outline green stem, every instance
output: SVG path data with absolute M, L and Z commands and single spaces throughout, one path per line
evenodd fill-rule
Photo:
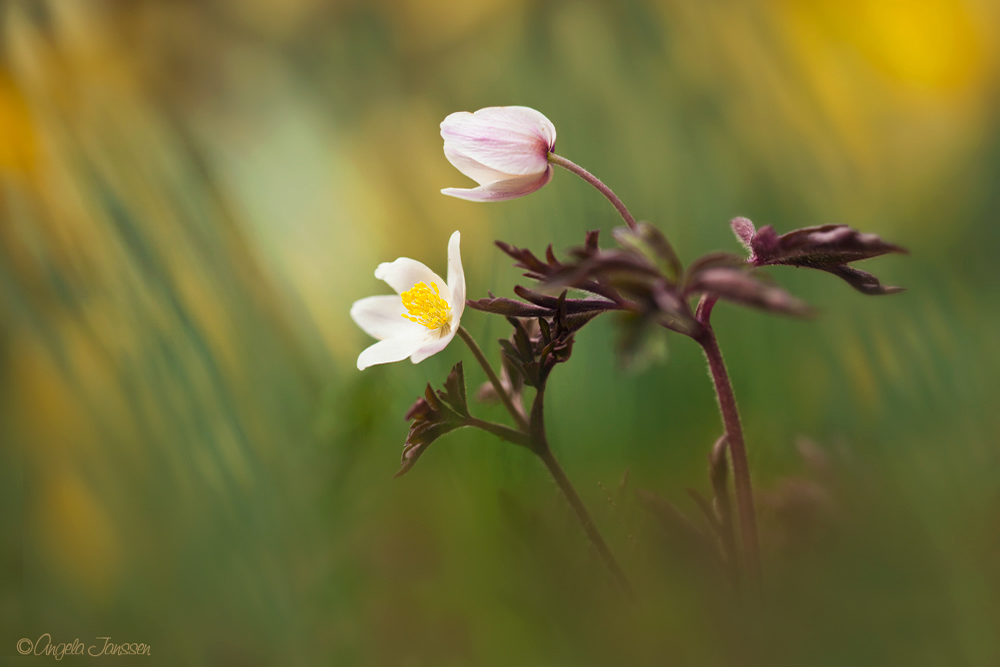
M 526 433 L 503 425 L 484 421 L 470 416 L 465 422 L 466 425 L 472 427 L 480 429 L 515 444 L 530 448 L 532 447 L 532 440 Z
M 634 231 L 638 229 L 637 223 L 624 204 L 610 188 L 587 170 L 567 159 L 554 153 L 549 153 L 548 158 L 549 162 L 564 168 L 580 177 L 601 192 L 614 206 L 623 218 L 629 228 Z
M 459 326 L 457 333 L 462 338 L 486 373 L 495 390 L 521 430 L 527 433 L 530 428 L 522 410 L 517 409 L 510 396 L 484 355 L 480 347 L 464 327 Z
M 544 390 L 539 390 L 533 404 L 531 423 L 532 449 L 544 463 L 579 519 L 587 535 L 624 594 L 630 598 L 634 597 L 634 591 L 627 577 L 604 540 L 585 505 L 556 459 L 549 446 L 545 433 L 543 411 Z

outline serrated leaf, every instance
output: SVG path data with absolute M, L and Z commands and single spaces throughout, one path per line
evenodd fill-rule
M 447 378 L 444 386 L 446 391 L 441 396 L 454 411 L 463 417 L 467 418 L 470 416 L 468 411 L 465 380 L 462 362 L 460 361 L 455 365 Z
M 406 420 L 412 421 L 404 445 L 400 469 L 395 476 L 400 476 L 409 471 L 428 446 L 441 436 L 465 425 L 470 416 L 468 410 L 463 365 L 460 361 L 453 367 L 444 384 L 444 390 L 435 392 L 429 383 L 423 396 L 410 407 L 405 416 Z

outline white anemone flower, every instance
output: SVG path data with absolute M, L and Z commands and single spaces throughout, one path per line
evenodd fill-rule
M 367 333 L 380 341 L 364 350 L 358 357 L 357 366 L 360 371 L 372 365 L 395 362 L 408 358 L 414 363 L 418 363 L 444 349 L 457 333 L 465 305 L 466 286 L 460 253 L 460 234 L 457 230 L 449 239 L 447 283 L 423 263 L 409 258 L 401 257 L 392 262 L 379 264 L 374 277 L 386 281 L 398 294 L 367 297 L 355 302 L 350 309 L 351 318 Z
M 502 201 L 530 194 L 551 181 L 553 170 L 548 158 L 556 142 L 556 131 L 552 123 L 540 112 L 524 106 L 485 107 L 473 113 L 458 112 L 448 115 L 440 125 L 446 158 L 461 172 L 479 183 L 479 187 L 470 189 L 450 188 L 441 190 L 443 194 L 474 201 Z

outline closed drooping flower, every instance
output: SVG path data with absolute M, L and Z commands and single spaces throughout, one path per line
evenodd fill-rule
M 524 106 L 484 107 L 474 113 L 460 112 L 451 114 L 440 124 L 446 158 L 464 174 L 479 183 L 479 187 L 470 189 L 448 188 L 442 190 L 443 194 L 474 201 L 502 201 L 533 193 L 552 179 L 552 168 L 548 158 L 555 145 L 556 131 L 551 122 L 540 112 Z
M 408 258 L 399 258 L 393 262 L 380 264 L 375 271 L 375 277 L 388 283 L 398 294 L 367 297 L 355 302 L 349 313 L 359 328 L 380 341 L 362 351 L 357 360 L 358 369 L 363 370 L 372 365 L 395 362 L 408 358 L 415 364 L 444 349 L 457 333 L 465 305 L 466 288 L 460 253 L 460 234 L 457 230 L 450 238 L 448 248 L 448 278 L 447 283 L 422 263 Z

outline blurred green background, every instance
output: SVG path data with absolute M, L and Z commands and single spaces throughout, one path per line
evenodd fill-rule
M 135 664 L 200 665 L 997 665 L 1000 661 L 1000 423 L 997 411 L 1000 309 L 1000 7 L 993 0 L 547 0 L 3 0 L 0 9 L 0 656 L 14 656 L 20 637 L 145 642 L 153 651 Z M 841 221 L 911 248 L 912 256 L 879 258 L 862 267 L 909 291 L 895 297 L 865 298 L 828 274 L 788 269 L 771 274 L 793 293 L 821 307 L 821 318 L 803 323 L 720 306 L 715 318 L 744 420 L 762 520 L 766 582 L 760 591 L 736 596 L 707 564 L 661 534 L 631 498 L 633 487 L 657 492 L 695 516 L 686 486 L 707 493 L 706 456 L 721 427 L 703 358 L 692 341 L 672 336 L 669 361 L 638 372 L 617 365 L 614 320 L 600 320 L 580 334 L 574 357 L 549 384 L 551 444 L 644 598 L 637 608 L 622 603 L 539 461 L 484 434 L 460 431 L 436 442 L 408 476 L 393 480 L 406 431 L 403 413 L 429 381 L 439 386 L 454 361 L 465 358 L 472 389 L 485 378 L 459 343 L 416 367 L 406 362 L 357 372 L 354 358 L 370 342 L 346 315 L 353 300 L 388 290 L 371 275 L 377 263 L 409 255 L 443 272 L 448 234 L 459 228 L 470 298 L 509 293 L 519 274 L 491 244 L 497 238 L 538 250 L 579 244 L 585 231 L 620 225 L 607 201 L 565 171 L 531 197 L 486 206 L 443 197 L 440 188 L 470 185 L 443 157 L 437 124 L 450 112 L 512 103 L 542 110 L 558 128 L 557 151 L 602 177 L 637 214 L 664 229 L 686 262 L 714 249 L 739 250 L 727 223 L 736 214 L 784 230 Z M 462 322 L 495 358 L 505 322 L 470 310 Z M 477 405 L 477 414 L 502 422 L 502 408 Z

